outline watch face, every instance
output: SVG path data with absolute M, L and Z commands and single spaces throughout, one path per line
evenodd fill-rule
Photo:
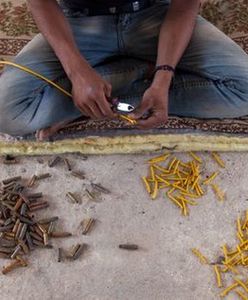
M 135 109 L 134 106 L 131 105 L 127 103 L 123 103 L 119 102 L 117 106 L 117 110 L 121 112 L 125 112 L 127 113 L 131 112 Z

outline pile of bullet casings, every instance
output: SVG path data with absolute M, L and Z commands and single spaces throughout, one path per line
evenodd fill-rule
M 33 214 L 34 212 L 48 207 L 49 206 L 48 202 L 42 200 L 42 193 L 30 193 L 28 188 L 34 180 L 33 177 L 26 186 L 22 182 L 22 178 L 18 176 L 19 177 L 10 178 L 2 181 L 2 185 L 0 191 L 0 258 L 9 259 L 13 260 L 9 265 L 3 268 L 2 273 L 6 274 L 19 267 L 24 267 L 28 265 L 27 261 L 22 256 L 27 255 L 36 248 L 52 248 L 52 245 L 48 243 L 50 238 L 68 237 L 72 235 L 67 232 L 58 232 L 54 231 L 58 217 L 53 217 L 41 220 L 37 220 Z M 35 180 L 39 180 L 47 177 L 48 173 L 35 177 Z

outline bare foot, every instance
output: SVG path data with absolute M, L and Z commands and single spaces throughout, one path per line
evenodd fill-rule
M 48 139 L 56 133 L 63 127 L 69 123 L 68 121 L 64 122 L 61 122 L 54 125 L 53 126 L 38 130 L 36 132 L 35 136 L 38 141 L 43 141 Z

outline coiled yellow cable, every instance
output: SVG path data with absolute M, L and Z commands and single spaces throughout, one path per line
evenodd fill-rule
M 60 86 L 44 76 L 34 71 L 27 67 L 8 61 L 0 61 L 0 66 L 3 65 L 8 65 L 17 68 L 38 78 L 46 82 L 60 91 L 67 96 L 71 98 L 72 98 L 72 94 L 67 91 Z M 134 120 L 126 116 L 122 115 L 118 115 L 120 118 L 124 120 L 129 122 L 130 124 L 134 125 L 137 123 L 136 120 Z

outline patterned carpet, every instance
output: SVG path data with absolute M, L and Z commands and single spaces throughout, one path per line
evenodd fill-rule
M 38 31 L 30 13 L 28 12 L 25 0 L 0 0 L 0 58 L 10 59 L 19 52 L 22 48 Z M 248 53 L 248 0 L 209 0 L 203 2 L 201 14 L 233 39 Z M 172 117 L 169 122 L 160 127 L 166 129 L 198 129 L 202 131 L 229 133 L 248 133 L 248 118 L 225 120 L 203 120 Z M 83 120 L 71 124 L 61 131 L 62 135 L 72 134 L 78 131 L 87 130 L 112 129 L 128 127 L 123 122 L 119 121 L 104 122 L 102 121 L 96 122 Z

